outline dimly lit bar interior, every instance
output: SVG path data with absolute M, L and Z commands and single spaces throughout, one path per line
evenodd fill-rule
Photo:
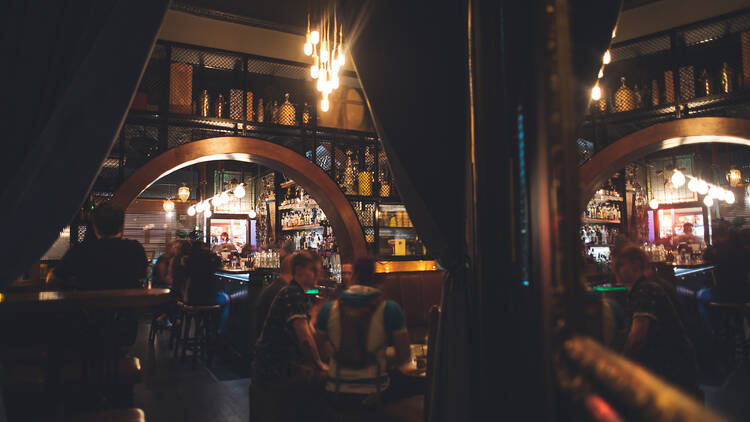
M 750 4 L 747 0 L 571 0 L 415 2 L 384 0 L 82 0 L 70 2 L 9 0 L 2 37 L 4 82 L 0 246 L 0 422 L 93 421 L 130 422 L 191 421 L 372 421 L 439 422 L 471 420 L 709 422 L 750 420 Z

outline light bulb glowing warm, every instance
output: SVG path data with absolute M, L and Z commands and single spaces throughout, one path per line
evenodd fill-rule
M 190 193 L 190 189 L 186 186 L 181 186 L 178 190 L 178 196 L 181 202 L 185 202 L 189 199 Z
M 601 90 L 599 86 L 597 85 L 596 85 L 592 88 L 591 95 L 592 100 L 596 101 L 600 100 L 601 96 Z
M 604 53 L 602 61 L 603 63 L 603 64 L 607 65 L 608 64 L 611 62 L 611 55 L 609 50 L 608 50 Z
M 316 30 L 315 30 L 311 32 L 310 36 L 310 40 L 313 45 L 317 45 L 318 44 L 320 39 L 320 35 L 318 31 Z
M 688 190 L 692 192 L 697 192 L 698 190 L 699 184 L 700 184 L 698 179 L 694 178 L 690 178 L 690 180 L 688 183 Z
M 187 210 L 187 215 L 192 217 L 193 216 L 197 213 L 196 212 L 195 206 L 190 206 Z
M 651 199 L 649 203 L 650 208 L 655 210 L 656 209 L 659 207 L 659 203 L 658 200 L 654 199 Z
M 327 98 L 323 98 L 325 99 L 321 100 L 321 109 L 323 112 L 327 112 L 329 109 L 329 101 Z
M 705 205 L 705 206 L 709 207 L 713 206 L 714 202 L 711 196 L 707 195 L 706 197 L 705 195 L 703 202 Z
M 310 69 L 310 73 L 312 78 L 314 79 L 318 79 L 319 75 L 319 69 L 316 65 L 312 65 Z
M 174 201 L 173 203 L 170 199 L 166 199 L 163 203 L 163 207 L 164 211 L 169 212 L 173 211 L 175 208 Z
M 227 192 L 222 192 L 220 196 L 221 205 L 222 204 L 226 204 L 230 202 L 230 198 Z
M 219 195 L 218 194 L 216 195 L 210 199 L 210 203 L 215 207 L 216 207 L 221 204 L 221 199 Z
M 330 85 L 333 89 L 338 89 L 339 87 L 339 82 L 340 84 L 339 78 L 337 74 L 334 74 L 333 78 Z
M 304 54 L 307 56 L 311 56 L 312 54 L 313 48 L 312 44 L 308 42 L 304 44 Z
M 256 211 L 254 210 L 250 210 L 248 214 L 248 217 L 251 219 L 255 219 L 257 215 Z
M 720 188 L 716 186 L 710 186 L 708 193 L 708 195 L 714 199 L 720 200 L 724 196 L 723 194 L 723 190 Z
M 603 68 L 601 69 L 600 70 L 597 77 L 599 78 L 597 79 L 601 79 L 603 76 Z
M 196 212 L 198 213 L 202 213 L 204 210 L 204 203 L 202 202 L 198 202 L 195 206 Z
M 212 211 L 210 209 L 206 209 L 204 213 L 205 218 L 210 218 L 212 215 Z
M 326 63 L 328 61 L 329 55 L 329 51 L 326 49 L 322 49 L 321 52 L 320 56 L 321 60 L 322 63 Z
M 245 189 L 242 184 L 240 184 L 236 186 L 233 191 L 235 197 L 238 198 L 242 198 L 244 197 L 246 193 Z
M 734 193 L 730 191 L 727 191 L 724 199 L 727 204 L 734 204 L 736 200 Z
M 319 92 L 323 92 L 325 88 L 325 82 L 324 78 L 319 78 L 317 81 L 316 87 Z
M 703 180 L 699 180 L 697 187 L 697 193 L 701 195 L 705 195 L 709 192 L 709 188 L 708 184 L 704 181 Z
M 683 173 L 676 169 L 675 169 L 673 174 L 671 178 L 671 180 L 675 188 L 679 188 L 685 184 L 685 177 Z

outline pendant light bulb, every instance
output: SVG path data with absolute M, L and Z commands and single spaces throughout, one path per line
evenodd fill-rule
M 257 214 L 255 210 L 251 209 L 248 214 L 248 217 L 251 219 L 255 219 L 257 216 Z
M 705 195 L 709 192 L 709 188 L 708 184 L 704 181 L 699 179 L 697 187 L 697 193 L 701 195 Z
M 649 202 L 649 207 L 654 210 L 658 209 L 659 205 L 659 204 L 658 200 L 654 199 L 651 199 Z
M 217 194 L 210 199 L 210 202 L 215 208 L 221 204 L 221 199 L 219 195 Z
M 319 75 L 319 70 L 318 66 L 314 65 L 313 64 L 310 68 L 310 73 L 312 78 L 314 79 L 318 79 Z
M 310 34 L 310 41 L 313 45 L 317 45 L 318 44 L 320 39 L 320 35 L 318 31 L 317 30 L 313 30 Z
M 597 78 L 600 79 L 603 77 L 603 67 L 599 72 Z
M 734 193 L 731 191 L 727 191 L 724 199 L 727 204 L 734 204 L 736 200 Z
M 699 181 L 699 179 L 692 177 L 688 183 L 688 190 L 692 192 L 697 192 L 700 184 Z
M 331 87 L 334 89 L 338 89 L 339 87 L 339 83 L 340 83 L 338 75 L 334 73 L 331 83 Z
M 709 207 L 713 206 L 714 202 L 710 195 L 706 195 L 704 198 L 703 202 L 705 206 Z
M 323 98 L 321 101 L 321 109 L 323 112 L 327 112 L 329 109 L 329 101 L 327 98 Z
M 245 196 L 246 192 L 246 191 L 243 185 L 242 184 L 239 184 L 234 188 L 233 192 L 235 197 L 238 198 L 242 198 Z
M 327 63 L 329 57 L 329 53 L 328 49 L 323 48 L 321 51 L 320 58 L 322 63 Z
M 212 215 L 213 214 L 211 210 L 210 209 L 206 209 L 204 212 L 204 217 L 206 218 L 210 218 Z
M 199 202 L 195 205 L 195 209 L 197 213 L 202 213 L 204 210 L 204 204 L 203 202 Z
M 611 54 L 609 50 L 608 50 L 604 53 L 602 61 L 604 65 L 610 64 L 611 60 Z
M 191 216 L 195 216 L 196 212 L 196 210 L 195 206 L 190 206 L 187 210 L 187 215 L 193 217 Z
M 319 92 L 323 92 L 325 88 L 325 81 L 323 77 L 319 77 L 317 81 L 316 87 Z
M 307 56 L 311 56 L 313 51 L 313 47 L 311 43 L 308 42 L 304 44 L 304 54 Z
M 673 174 L 671 178 L 671 180 L 675 188 L 679 188 L 685 184 L 685 178 L 684 174 L 680 171 L 676 169 L 675 169 Z
M 591 95 L 592 100 L 597 101 L 601 99 L 601 89 L 598 84 L 592 88 Z
M 221 205 L 222 204 L 226 204 L 230 202 L 230 200 L 229 196 L 227 192 L 222 192 L 220 196 Z
M 716 186 L 710 186 L 709 190 L 708 195 L 714 199 L 719 200 L 724 196 L 721 188 L 720 188 Z
M 170 199 L 166 199 L 163 203 L 163 207 L 164 211 L 169 212 L 174 211 L 175 207 L 174 202 L 173 203 Z

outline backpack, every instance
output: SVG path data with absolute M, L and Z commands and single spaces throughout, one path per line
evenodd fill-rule
M 371 301 L 367 306 L 355 307 L 342 303 L 340 299 L 337 300 L 340 314 L 341 334 L 341 338 L 339 348 L 333 353 L 337 363 L 337 367 L 345 367 L 355 369 L 362 369 L 369 365 L 374 363 L 376 359 L 374 354 L 367 351 L 367 344 L 369 333 L 370 323 L 373 315 L 380 305 L 385 299 L 382 294 Z

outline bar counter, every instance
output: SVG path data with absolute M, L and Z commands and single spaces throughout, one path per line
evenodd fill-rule
M 170 289 L 122 289 L 120 290 L 68 291 L 16 292 L 0 294 L 0 313 L 17 312 L 59 312 L 76 311 L 82 308 L 103 309 L 124 309 L 147 308 L 164 304 L 170 300 Z

